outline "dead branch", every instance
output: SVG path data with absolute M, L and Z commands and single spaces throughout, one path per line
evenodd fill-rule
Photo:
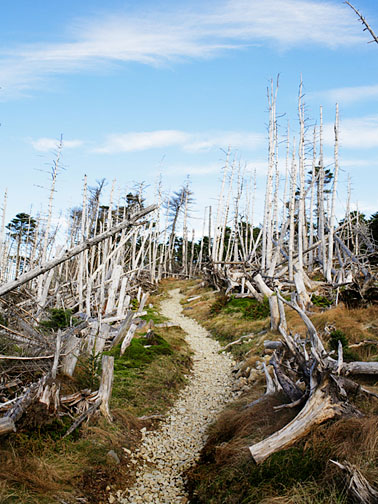
M 364 27 L 365 27 L 363 31 L 368 31 L 371 35 L 373 39 L 373 40 L 369 42 L 374 42 L 378 43 L 378 38 L 376 34 L 375 34 L 373 30 L 368 23 L 365 17 L 348 1 L 344 2 L 352 8 L 352 9 L 357 15 Z
M 33 279 L 70 259 L 104 240 L 113 236 L 128 226 L 137 225 L 137 221 L 144 216 L 154 211 L 157 207 L 156 205 L 151 205 L 136 214 L 130 219 L 125 220 L 112 228 L 90 239 L 84 241 L 80 244 L 67 251 L 62 255 L 35 268 L 22 275 L 17 279 L 10 282 L 0 287 L 0 296 L 1 296 L 23 285 Z
M 329 460 L 336 465 L 345 473 L 348 480 L 348 491 L 351 497 L 359 503 L 364 504 L 378 504 L 378 491 L 373 488 L 358 468 L 346 461 L 342 464 L 333 460 Z

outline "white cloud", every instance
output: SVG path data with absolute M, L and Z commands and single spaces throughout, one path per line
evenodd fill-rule
M 63 43 L 31 44 L 0 52 L 0 71 L 4 93 L 24 92 L 31 87 L 38 85 L 48 76 L 61 73 L 82 72 L 91 69 L 99 70 L 105 64 L 130 61 L 154 65 L 186 58 L 207 58 L 215 56 L 224 50 L 242 48 L 247 45 L 273 42 L 281 49 L 299 45 L 336 47 L 366 41 L 350 9 L 329 0 L 321 2 L 313 0 L 266 0 L 262 1 L 240 0 L 225 0 L 219 3 L 209 2 L 194 4 L 189 8 L 168 12 L 152 11 L 135 14 L 119 12 L 83 22 L 76 22 L 70 39 Z
M 183 146 L 184 150 L 191 152 L 195 152 L 207 150 L 214 148 L 226 148 L 229 146 L 233 149 L 247 149 L 249 150 L 257 148 L 265 142 L 265 135 L 257 133 L 225 131 L 227 132 L 201 133 L 193 134 Z
M 143 132 L 133 132 L 122 134 L 117 134 L 109 135 L 104 145 L 93 150 L 99 153 L 110 154 L 122 152 L 127 152 L 147 150 L 153 148 L 161 148 L 184 144 L 188 141 L 189 135 L 183 132 L 175 130 L 155 130 L 157 131 Z
M 366 116 L 367 117 L 342 119 L 340 121 L 340 147 L 343 149 L 353 149 L 358 148 L 366 149 L 378 147 L 378 115 Z M 329 123 L 324 127 L 325 132 L 324 139 L 326 145 L 334 145 L 334 129 L 333 124 Z
M 263 144 L 265 140 L 265 136 L 257 133 L 241 132 L 214 132 L 190 133 L 177 130 L 157 130 L 146 132 L 133 132 L 122 134 L 117 134 L 109 135 L 103 145 L 94 149 L 94 152 L 106 154 L 113 154 L 123 152 L 139 151 L 157 148 L 179 147 L 188 152 L 195 152 L 206 151 L 215 148 L 226 148 L 229 146 L 233 149 L 254 149 Z
M 51 138 L 40 138 L 36 140 L 29 140 L 35 150 L 42 152 L 45 152 L 53 150 L 57 148 L 59 144 L 58 140 Z M 62 145 L 63 143 L 63 149 L 67 149 L 76 148 L 80 147 L 84 143 L 80 140 L 63 140 Z
M 222 163 L 209 163 L 211 164 L 195 165 L 190 165 L 176 164 L 168 167 L 163 170 L 164 175 L 178 175 L 176 174 L 184 175 L 188 175 L 203 176 L 211 174 L 219 174 L 221 171 Z
M 314 96 L 325 97 L 329 101 L 333 103 L 341 103 L 346 105 L 360 101 L 369 100 L 373 98 L 378 98 L 378 85 L 364 85 L 366 86 L 345 87 L 341 88 L 337 88 L 317 93 L 313 93 Z

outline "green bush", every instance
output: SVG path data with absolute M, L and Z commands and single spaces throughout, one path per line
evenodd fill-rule
M 316 306 L 323 308 L 327 308 L 331 306 L 333 304 L 331 300 L 324 296 L 313 294 L 311 298 L 312 303 Z
M 45 320 L 40 321 L 39 325 L 44 328 L 50 329 L 54 330 L 63 329 L 71 325 L 77 325 L 79 322 L 78 318 L 72 317 L 72 310 L 68 309 L 56 308 L 51 308 L 49 311 L 49 318 Z
M 330 350 L 338 351 L 338 342 L 340 341 L 342 345 L 343 349 L 343 359 L 346 361 L 352 361 L 359 360 L 359 356 L 356 353 L 349 349 L 349 342 L 347 337 L 342 330 L 333 330 L 330 334 L 329 346 Z

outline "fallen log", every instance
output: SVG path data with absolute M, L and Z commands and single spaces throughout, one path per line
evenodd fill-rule
M 18 278 L 0 287 L 0 296 L 1 296 L 23 285 L 33 279 L 70 259 L 106 239 L 111 237 L 128 226 L 137 225 L 138 220 L 156 209 L 158 205 L 150 205 L 136 214 L 130 219 L 125 220 L 112 228 L 94 237 L 84 241 L 75 247 L 69 250 L 66 250 L 62 255 L 51 260 L 29 271 Z
M 4 418 L 0 418 L 0 436 L 3 435 L 7 434 L 11 432 L 15 432 L 16 430 L 15 424 L 13 420 L 11 418 L 7 417 L 2 417 Z
M 341 415 L 345 412 L 350 411 L 351 408 L 337 400 L 330 391 L 329 383 L 326 379 L 322 385 L 318 387 L 310 397 L 303 408 L 293 420 L 284 427 L 267 438 L 249 447 L 252 456 L 256 463 L 260 463 L 274 453 L 290 446 L 298 440 L 310 432 L 313 426 L 322 423 L 327 420 Z

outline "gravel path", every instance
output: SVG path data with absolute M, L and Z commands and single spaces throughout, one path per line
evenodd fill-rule
M 140 449 L 131 454 L 131 463 L 137 465 L 137 479 L 135 485 L 123 492 L 117 491 L 117 502 L 124 504 L 150 503 L 157 504 L 180 504 L 189 502 L 185 491 L 183 474 L 197 459 L 206 439 L 205 432 L 209 424 L 214 421 L 216 416 L 233 396 L 232 390 L 233 380 L 231 371 L 233 363 L 228 355 L 218 354 L 220 347 L 217 341 L 210 338 L 208 332 L 193 320 L 182 315 L 182 307 L 179 302 L 182 297 L 177 289 L 170 291 L 171 297 L 161 303 L 161 313 L 183 329 L 187 334 L 186 338 L 193 352 L 193 368 L 189 383 L 181 393 L 175 405 L 170 411 L 166 420 L 157 431 L 142 431 L 143 439 Z M 110 501 L 116 502 L 113 496 Z

